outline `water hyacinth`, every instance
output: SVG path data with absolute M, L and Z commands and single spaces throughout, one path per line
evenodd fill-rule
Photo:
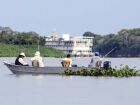
M 100 68 L 102 69 L 90 68 L 92 69 L 85 68 L 75 71 L 70 70 L 70 68 L 65 71 L 64 74 L 67 75 L 73 75 L 88 76 L 107 76 L 122 77 L 126 77 L 135 76 L 139 76 L 140 75 L 139 71 L 136 71 L 135 68 L 131 68 L 127 65 L 123 66 L 122 64 L 121 67 L 119 69 L 115 68 L 116 69 L 112 68 L 108 69 Z

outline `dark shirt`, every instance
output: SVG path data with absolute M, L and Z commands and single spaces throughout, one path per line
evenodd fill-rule
M 29 64 L 27 64 L 23 65 L 23 64 L 19 62 L 19 58 L 23 58 L 19 56 L 18 56 L 15 61 L 15 65 L 20 65 L 25 66 L 29 66 Z
M 19 62 L 19 58 L 20 58 L 22 57 L 17 57 L 15 61 L 15 65 L 24 65 Z

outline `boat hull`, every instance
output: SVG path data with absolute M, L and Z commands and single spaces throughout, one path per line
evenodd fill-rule
M 5 62 L 3 63 L 9 68 L 12 73 L 17 74 L 65 74 L 63 73 L 67 70 L 77 71 L 81 69 L 85 69 L 83 68 L 88 69 L 85 67 L 71 67 L 67 68 L 61 67 L 38 67 L 26 66 L 16 65 Z

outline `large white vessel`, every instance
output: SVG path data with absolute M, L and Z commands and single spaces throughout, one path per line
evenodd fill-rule
M 92 53 L 93 41 L 93 37 L 87 37 L 75 36 L 71 36 L 68 34 L 62 34 L 62 37 L 56 37 L 58 36 L 54 33 L 51 33 L 53 34 L 49 37 L 46 37 L 46 44 L 44 44 L 48 47 L 57 49 L 62 51 L 67 54 L 69 53 L 73 55 L 82 56 L 90 56 Z

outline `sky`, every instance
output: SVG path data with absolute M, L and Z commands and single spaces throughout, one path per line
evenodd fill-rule
M 104 35 L 112 33 L 116 33 L 122 29 L 127 29 L 140 28 L 140 12 L 139 14 L 140 8 L 140 0 L 0 0 L 0 26 L 5 27 L 9 27 L 13 29 L 15 31 L 26 32 L 30 31 L 34 31 L 41 35 L 45 36 L 49 35 L 53 32 L 54 32 L 58 34 L 66 33 L 64 34 L 83 35 L 85 31 L 86 32 L 88 31 L 92 32 L 96 34 L 100 34 Z

